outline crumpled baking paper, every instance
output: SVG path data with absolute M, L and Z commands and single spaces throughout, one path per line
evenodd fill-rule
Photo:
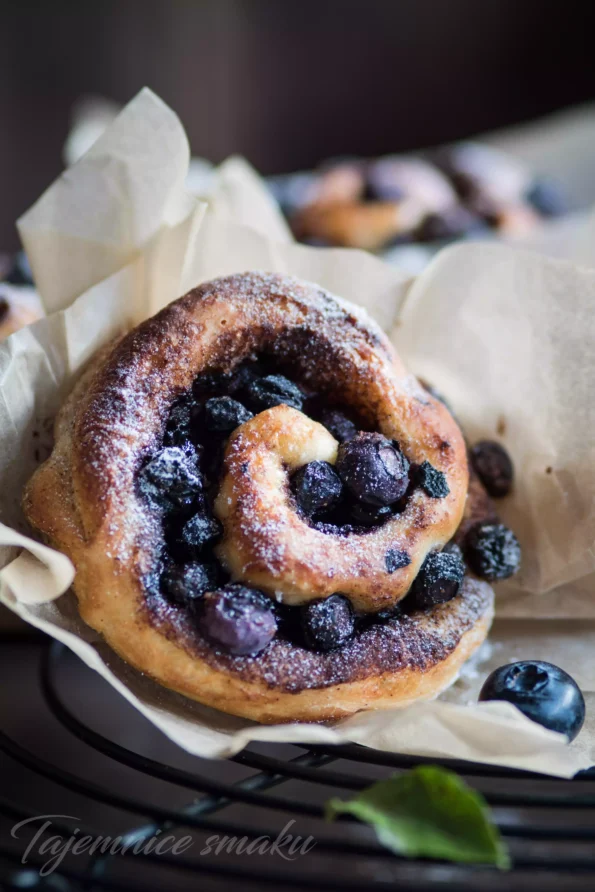
M 568 777 L 594 760 L 595 728 L 588 726 L 573 745 L 527 720 L 509 703 L 476 703 L 478 689 L 487 670 L 515 658 L 551 658 L 576 676 L 591 703 L 595 702 L 595 667 L 589 658 L 595 643 L 595 608 L 589 578 L 595 574 L 593 425 L 595 409 L 587 398 L 593 376 L 591 302 L 595 300 L 595 274 L 503 247 L 463 246 L 442 254 L 413 285 L 406 275 L 363 252 L 340 249 L 314 249 L 292 243 L 256 176 L 238 160 L 230 162 L 207 205 L 183 191 L 190 152 L 178 118 L 151 92 L 144 89 L 82 159 L 62 175 L 18 223 L 49 316 L 8 338 L 0 350 L 0 599 L 21 618 L 66 644 L 177 744 L 198 755 L 223 758 L 254 740 L 320 743 L 352 741 L 390 751 L 476 760 Z M 23 485 L 52 448 L 52 418 L 84 365 L 101 345 L 196 285 L 215 276 L 252 269 L 285 272 L 309 279 L 366 308 L 393 337 L 413 370 L 440 388 L 452 402 L 470 437 L 497 436 L 515 457 L 518 479 L 515 494 L 502 505 L 503 516 L 520 532 L 526 563 L 517 587 L 499 596 L 502 608 L 489 646 L 465 668 L 458 682 L 440 700 L 385 712 L 365 712 L 331 726 L 293 725 L 266 727 L 210 709 L 163 688 L 124 663 L 79 617 L 70 585 L 74 572 L 67 558 L 31 539 L 19 505 Z

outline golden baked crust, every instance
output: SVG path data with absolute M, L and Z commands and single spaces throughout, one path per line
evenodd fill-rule
M 434 530 L 418 548 L 420 558 L 453 536 L 465 506 L 468 475 L 463 439 L 447 410 L 407 375 L 384 335 L 349 306 L 341 305 L 320 289 L 284 277 L 251 273 L 204 284 L 99 354 L 79 382 L 57 417 L 55 451 L 29 482 L 23 504 L 29 520 L 52 545 L 69 555 L 77 569 L 74 588 L 83 620 L 99 631 L 124 659 L 169 688 L 224 711 L 265 722 L 329 720 L 367 708 L 384 708 L 437 694 L 451 682 L 468 656 L 484 640 L 494 611 L 491 587 L 467 578 L 458 596 L 447 604 L 367 628 L 337 652 L 316 654 L 277 638 L 257 657 L 235 657 L 221 653 L 204 639 L 185 613 L 148 589 L 146 581 L 155 568 L 162 543 L 160 519 L 137 494 L 136 475 L 141 464 L 159 443 L 171 404 L 203 370 L 233 368 L 239 360 L 265 348 L 287 358 L 326 395 L 353 404 L 388 436 L 398 438 L 414 461 L 426 458 L 446 474 L 451 491 L 447 499 L 433 500 L 420 496 L 411 518 L 414 530 Z

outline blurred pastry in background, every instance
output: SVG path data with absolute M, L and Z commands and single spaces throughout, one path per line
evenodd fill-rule
M 552 184 L 536 178 L 521 162 L 505 153 L 479 143 L 463 142 L 438 151 L 426 157 L 390 156 L 374 160 L 343 159 L 327 163 L 314 173 L 277 178 L 272 181 L 272 188 L 290 222 L 297 239 L 311 244 L 355 247 L 375 251 L 383 251 L 395 245 L 448 241 L 496 232 L 506 236 L 525 236 L 545 218 L 564 214 L 567 209 L 561 196 Z

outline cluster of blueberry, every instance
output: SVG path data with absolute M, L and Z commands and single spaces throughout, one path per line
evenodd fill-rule
M 315 528 L 341 536 L 373 529 L 404 508 L 411 489 L 421 487 L 431 498 L 444 498 L 449 491 L 445 476 L 427 462 L 413 467 L 396 444 L 378 433 L 362 432 L 344 412 L 335 408 L 316 408 L 316 402 L 284 375 L 269 372 L 261 362 L 249 362 L 227 375 L 199 376 L 190 392 L 176 402 L 170 413 L 161 449 L 140 468 L 138 483 L 141 496 L 162 514 L 165 542 L 163 568 L 147 582 L 148 587 L 192 612 L 202 633 L 218 646 L 235 655 L 259 653 L 279 633 L 311 648 L 326 651 L 341 646 L 352 636 L 359 622 L 347 598 L 339 594 L 296 608 L 278 605 L 261 592 L 230 582 L 212 550 L 222 530 L 212 511 L 225 443 L 231 432 L 259 412 L 282 403 L 315 414 L 340 443 L 336 465 L 316 460 L 299 469 L 289 481 L 298 512 Z M 441 552 L 429 554 L 403 606 L 377 614 L 375 621 L 391 620 L 403 609 L 426 609 L 456 597 L 465 574 L 465 562 L 461 549 L 452 543 Z M 475 526 L 465 541 L 465 560 L 479 576 L 489 579 L 505 578 L 517 570 L 521 554 L 514 534 L 498 523 Z M 481 444 L 474 452 L 474 462 L 486 486 L 495 494 L 504 494 L 505 480 L 512 481 L 512 467 L 506 453 L 495 444 Z M 387 572 L 392 573 L 411 562 L 408 553 L 391 547 L 384 556 Z

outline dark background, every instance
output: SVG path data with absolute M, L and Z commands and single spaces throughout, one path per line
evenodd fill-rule
M 417 148 L 532 118 L 595 96 L 594 7 L 584 0 L 555 3 L 544 0 L 75 0 L 0 0 L 0 249 L 16 247 L 14 221 L 62 169 L 61 153 L 73 102 L 83 94 L 96 93 L 124 103 L 144 85 L 150 86 L 179 113 L 188 131 L 193 151 L 217 162 L 232 152 L 243 153 L 262 173 L 276 173 L 310 166 L 328 155 L 347 153 L 373 154 Z

